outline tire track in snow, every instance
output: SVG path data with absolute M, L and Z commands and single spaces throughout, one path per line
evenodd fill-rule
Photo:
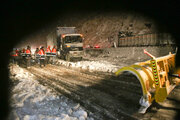
M 57 79 L 51 79 L 55 77 L 56 76 L 51 76 L 51 77 L 47 75 L 50 75 L 50 73 L 47 74 L 46 72 L 48 71 L 46 70 L 45 69 L 43 73 L 43 69 L 39 68 L 35 68 L 35 66 L 31 71 L 33 74 L 35 71 L 35 75 L 38 71 L 38 74 L 41 74 L 41 76 L 46 76 L 43 78 L 49 79 L 49 82 L 54 82 L 55 80 L 57 85 L 57 83 L 59 84 L 64 87 L 60 89 L 62 90 L 65 89 L 67 89 L 72 92 L 69 93 L 75 92 L 74 93 L 79 95 L 80 96 L 85 97 L 87 98 L 83 100 L 86 101 L 88 100 L 90 95 L 88 95 L 86 94 L 88 90 L 87 90 L 85 94 L 83 94 L 83 91 L 79 92 L 76 91 L 77 89 L 77 87 L 74 86 L 74 84 L 67 82 L 67 79 L 61 78 L 59 77 L 58 81 Z M 118 113 L 116 113 L 115 116 L 123 116 L 121 115 L 128 117 L 132 119 L 132 118 L 135 119 L 130 115 L 129 115 L 121 110 L 119 108 L 117 111 L 114 109 L 112 109 L 112 107 L 108 105 L 101 103 L 102 102 L 98 100 L 97 102 L 96 98 L 97 100 L 97 96 L 96 95 L 93 99 L 93 97 L 91 98 L 91 102 L 92 100 L 91 105 L 94 100 L 97 104 L 98 102 L 98 105 L 102 106 L 102 108 L 103 110 L 101 111 L 105 111 L 106 110 L 105 114 L 106 112 L 106 116 L 107 115 L 111 116 L 113 118 L 112 116 L 113 116 L 115 115 L 109 115 L 111 114 L 109 112 L 110 110 L 108 109 L 111 109 L 112 114 L 113 114 L 118 111 Z M 115 101 L 111 98 L 108 99 L 112 99 L 111 103 L 113 100 L 115 104 L 116 103 L 116 105 L 114 104 L 113 106 L 118 106 L 118 102 L 115 98 Z M 96 92 L 98 91 L 96 90 L 91 89 L 95 92 Z M 98 90 L 99 94 L 98 95 L 102 93 L 103 92 L 99 92 Z M 94 95 L 93 94 L 89 92 L 92 96 Z M 82 89 L 80 88 L 78 88 L 78 89 Z M 83 90 L 85 90 L 84 88 Z M 112 97 L 111 95 L 110 97 Z M 52 74 L 52 71 L 51 72 Z

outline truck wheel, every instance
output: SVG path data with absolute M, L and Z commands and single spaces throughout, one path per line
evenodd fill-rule
M 83 58 L 81 57 L 80 56 L 79 61 L 82 61 Z
M 65 56 L 62 55 L 58 58 L 61 59 L 65 60 Z
M 58 58 L 62 59 L 61 58 L 61 55 L 59 51 L 57 53 Z
M 70 61 L 70 59 L 71 59 L 69 55 L 67 54 L 65 57 L 66 61 Z

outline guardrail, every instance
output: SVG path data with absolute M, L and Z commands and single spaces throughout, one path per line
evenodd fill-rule
M 134 47 L 143 46 L 158 46 L 171 45 L 175 45 L 175 44 L 174 40 L 170 34 L 166 33 L 157 33 L 159 34 L 153 33 L 155 34 L 146 34 L 133 36 L 125 37 L 119 37 L 118 40 L 118 46 L 121 47 L 131 47 L 136 46 Z

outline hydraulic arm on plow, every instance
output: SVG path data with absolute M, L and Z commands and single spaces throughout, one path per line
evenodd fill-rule
M 141 85 L 142 90 L 143 94 L 139 102 L 141 106 L 140 110 L 139 108 L 139 113 L 145 113 L 147 109 L 155 99 L 156 102 L 163 102 L 171 91 L 175 88 L 174 87 L 180 83 L 180 73 L 177 73 L 175 67 L 175 54 L 173 54 L 169 53 L 169 55 L 157 58 L 156 58 L 145 50 L 144 49 L 144 53 L 151 57 L 153 59 L 143 62 L 139 63 L 126 67 L 124 67 L 118 70 L 116 73 L 117 77 L 120 73 L 127 71 L 135 75 L 138 79 Z

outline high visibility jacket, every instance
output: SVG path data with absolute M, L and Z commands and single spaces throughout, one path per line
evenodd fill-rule
M 12 56 L 17 57 L 18 55 L 17 54 L 13 54 Z
M 26 54 L 31 54 L 31 52 L 28 48 L 26 51 Z
M 47 48 L 46 51 L 46 53 L 51 53 L 51 52 L 50 48 Z
M 45 53 L 43 49 L 42 49 L 40 50 L 39 50 L 38 54 L 42 56 L 46 54 Z
M 19 51 L 18 50 L 15 51 L 18 55 Z
M 56 53 L 56 48 L 53 48 L 52 51 L 52 53 Z
M 22 52 L 25 53 L 25 49 L 23 49 Z
M 12 56 L 18 56 L 19 52 L 18 54 L 18 50 L 15 51 L 14 50 Z

